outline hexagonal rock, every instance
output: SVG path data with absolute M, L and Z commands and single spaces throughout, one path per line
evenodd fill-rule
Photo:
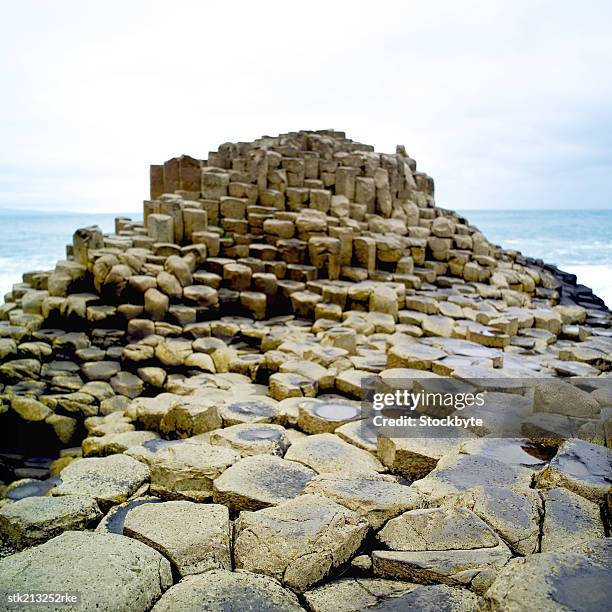
M 144 385 L 142 380 L 138 377 L 128 372 L 121 371 L 110 379 L 110 384 L 116 393 L 130 398 L 134 398 L 138 396 L 142 393 Z
M 412 486 L 421 493 L 428 496 L 432 504 L 472 488 L 480 486 L 494 486 L 508 488 L 520 494 L 530 489 L 533 472 L 527 468 L 507 464 L 485 456 L 454 453 L 445 456 L 440 459 L 435 469 L 424 478 L 414 482 Z
M 124 521 L 123 534 L 136 539 L 157 550 L 168 559 L 181 577 L 191 574 L 196 574 L 214 569 L 231 569 L 229 513 L 227 507 L 214 504 L 198 504 L 187 501 L 171 501 L 155 504 L 142 504 L 128 511 Z
M 446 428 L 442 431 L 438 428 L 419 427 L 419 433 L 423 433 L 423 437 L 414 437 L 396 438 L 379 435 L 377 441 L 377 454 L 382 463 L 395 473 L 399 474 L 408 479 L 413 480 L 423 478 L 433 470 L 443 456 L 458 451 L 464 441 L 475 436 L 465 429 L 453 428 Z
M 104 456 L 123 453 L 126 450 L 132 447 L 141 445 L 151 440 L 159 438 L 156 433 L 148 431 L 129 431 L 120 433 L 112 433 L 101 436 L 92 436 L 84 439 L 82 443 L 83 457 Z
M 516 554 L 527 555 L 538 551 L 540 534 L 541 500 L 537 492 L 533 490 L 527 490 L 517 493 L 508 488 L 493 486 L 478 486 L 440 500 L 443 506 L 464 507 L 470 509 L 496 531 Z
M 150 491 L 167 499 L 184 499 L 203 502 L 213 495 L 213 481 L 229 467 L 240 459 L 240 454 L 228 448 L 211 445 L 205 442 L 192 438 L 156 446 L 151 452 L 144 447 L 131 448 L 126 452 L 149 465 L 151 477 Z
M 368 529 L 368 522 L 355 513 L 334 502 L 317 496 L 303 495 L 277 506 L 253 512 L 242 512 L 236 522 L 234 552 L 236 567 L 272 576 L 296 591 L 303 591 L 325 578 L 330 571 L 349 560 L 361 544 Z
M 400 484 L 393 476 L 372 473 L 335 474 L 322 474 L 309 481 L 304 490 L 305 494 L 317 495 L 328 498 L 346 507 L 367 519 L 373 529 L 378 529 L 387 521 L 406 511 L 422 507 L 423 503 L 422 497 L 407 486 Z
M 338 427 L 334 433 L 347 442 L 357 447 L 370 452 L 376 455 L 377 449 L 377 433 L 369 420 L 365 420 L 352 421 Z
M 361 399 L 363 392 L 363 387 L 364 381 L 373 377 L 373 373 L 365 370 L 349 369 L 342 372 L 336 377 L 335 382 L 337 389 L 343 393 L 356 398 Z
M 303 608 L 299 605 L 297 597 L 290 591 L 282 587 L 279 582 L 267 576 L 244 571 L 213 570 L 208 572 L 185 578 L 166 592 L 153 608 L 151 612 L 241 612 L 249 610 L 271 612 L 303 612 Z
M 378 610 L 387 600 L 393 610 L 393 604 L 398 605 L 401 600 L 401 596 L 422 587 L 412 583 L 375 578 L 342 578 L 324 584 L 304 593 L 303 597 L 312 612 L 360 612 L 367 609 Z M 402 608 L 394 608 L 398 611 Z
M 147 612 L 167 588 L 172 585 L 171 567 L 169 562 L 159 553 L 148 546 L 121 535 L 74 531 L 65 533 L 43 544 L 0 560 L 0 591 L 5 592 L 39 592 L 78 593 L 80 597 L 80 610 L 103 612 Z M 64 608 L 60 606 L 52 609 Z
M 529 609 L 545 612 L 553 612 L 579 610 L 590 611 L 609 610 L 609 587 L 612 582 L 612 570 L 591 560 L 584 555 L 572 553 L 543 553 L 513 559 L 500 572 L 486 594 L 486 609 L 498 612 L 521 612 L 525 610 L 527 601 Z
M 224 404 L 220 406 L 220 413 L 223 421 L 224 427 L 246 423 L 273 423 L 282 424 L 284 420 L 284 416 L 282 410 L 278 407 L 278 402 L 271 398 L 264 396 L 254 396 L 247 399 Z
M 581 545 L 598 538 L 604 538 L 606 534 L 601 518 L 600 506 L 564 488 L 557 488 L 542 492 L 545 512 L 542 528 L 541 552 L 562 551 L 574 551 Z
M 85 458 L 73 462 L 63 469 L 60 475 L 61 483 L 50 492 L 53 496 L 72 495 L 86 495 L 95 499 L 103 510 L 114 504 L 121 503 L 145 489 L 150 476 L 149 468 L 133 458 L 122 454 L 99 458 Z
M 346 423 L 359 419 L 361 415 L 361 407 L 355 402 L 340 402 L 328 401 L 330 402 L 312 403 L 305 403 L 300 406 L 297 424 L 300 429 L 305 432 L 311 434 L 326 433 L 324 432 L 333 433 L 336 428 L 341 426 Z
M 165 413 L 162 418 L 159 427 L 160 432 L 166 437 L 177 438 L 185 438 L 208 432 L 222 426 L 222 421 L 219 408 L 215 402 L 207 400 L 203 397 L 187 396 L 173 404 Z
M 563 443 L 559 448 L 557 453 L 548 466 L 542 469 L 535 477 L 537 488 L 552 488 L 558 486 L 564 487 L 596 503 L 601 503 L 605 495 L 612 491 L 612 451 L 602 446 L 593 444 L 577 439 L 570 439 Z
M 289 373 L 275 373 L 270 376 L 269 381 L 269 394 L 275 399 L 280 401 L 287 398 L 296 397 L 315 397 L 317 393 L 317 387 L 316 382 L 309 378 L 297 374 Z
M 209 432 L 209 444 L 228 447 L 240 453 L 243 457 L 264 454 L 283 456 L 290 445 L 290 441 L 287 435 L 287 431 L 282 426 L 268 423 L 244 423 Z
M 314 471 L 298 463 L 290 461 L 271 455 L 258 455 L 244 458 L 229 468 L 220 476 L 216 479 L 213 485 L 213 498 L 215 502 L 223 504 L 234 510 L 258 510 L 266 507 L 280 504 L 293 498 L 300 494 L 311 479 L 316 475 Z
M 490 586 L 498 571 L 513 557 L 507 546 L 501 542 L 497 546 L 471 549 L 414 551 L 375 550 L 372 554 L 374 575 L 417 582 L 424 584 L 441 583 L 451 586 L 463 586 L 482 594 Z
M 123 535 L 124 522 L 128 512 L 132 509 L 144 504 L 159 504 L 164 502 L 160 498 L 149 495 L 145 495 L 133 498 L 121 504 L 112 507 L 97 525 L 94 531 L 104 533 L 115 533 Z
M 83 530 L 87 528 L 102 516 L 97 504 L 93 498 L 80 495 L 71 495 L 60 497 L 29 497 L 19 500 L 0 509 L 0 537 L 14 548 L 19 549 L 41 543 L 65 531 L 72 530 Z
M 431 370 L 432 362 L 437 361 L 447 356 L 446 353 L 434 347 L 417 343 L 410 344 L 399 344 L 392 347 L 389 351 L 387 357 L 387 368 L 409 368 L 423 370 Z
M 313 469 L 318 473 L 345 473 L 350 471 L 357 472 L 381 472 L 385 470 L 380 462 L 368 452 L 351 445 L 334 434 L 326 433 L 308 436 L 300 440 L 295 441 L 290 447 L 285 455 L 285 459 L 299 462 Z
M 163 393 L 151 398 L 145 397 L 140 397 L 130 403 L 125 413 L 130 418 L 135 421 L 145 429 L 159 431 L 161 422 L 165 414 L 176 404 L 181 400 L 181 397 L 170 393 Z
M 397 551 L 465 550 L 492 547 L 499 545 L 499 538 L 483 520 L 466 508 L 431 508 L 408 511 L 389 521 L 377 535 L 377 539 L 390 549 Z

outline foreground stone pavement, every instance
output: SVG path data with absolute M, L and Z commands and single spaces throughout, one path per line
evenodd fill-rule
M 96 227 L 78 229 L 64 259 L 49 271 L 28 272 L 0 306 L 0 479 L 0 592 L 78 591 L 81 610 L 314 610 L 608 610 L 612 575 L 611 515 L 612 469 L 612 318 L 606 306 L 574 277 L 540 261 L 494 246 L 464 218 L 434 205 L 434 183 L 400 145 L 388 156 L 328 130 L 265 137 L 253 143 L 224 144 L 205 161 L 183 156 L 151 168 L 151 193 L 141 221 L 117 218 L 115 234 L 105 235 Z M 435 390 L 451 381 L 466 392 L 487 391 L 482 424 L 438 435 L 398 436 L 373 429 L 361 400 L 364 386 L 373 377 L 416 392 Z M 437 417 L 476 415 L 468 408 L 444 410 Z

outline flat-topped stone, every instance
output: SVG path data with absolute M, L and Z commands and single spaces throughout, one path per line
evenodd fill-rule
M 125 452 L 147 464 L 150 470 L 150 488 L 152 492 L 168 499 L 183 499 L 200 502 L 213 496 L 213 481 L 229 467 L 240 459 L 240 454 L 231 449 L 218 446 L 213 446 L 203 441 L 192 438 L 168 444 L 161 441 L 158 448 L 154 446 L 158 441 L 152 440 L 149 447 L 135 447 Z
M 396 518 L 391 519 L 377 535 L 377 539 L 389 548 L 398 551 L 465 550 L 493 547 L 499 545 L 499 538 L 486 523 L 475 514 L 466 508 L 435 508 L 431 509 L 418 509 L 405 512 Z
M 399 483 L 395 477 L 367 472 L 347 474 L 324 473 L 312 479 L 306 486 L 304 490 L 305 494 L 317 495 L 331 499 L 366 518 L 373 529 L 379 529 L 388 520 L 407 510 L 411 510 L 422 506 L 424 502 L 423 498 L 409 487 Z
M 181 577 L 192 574 L 197 574 L 214 569 L 231 569 L 229 512 L 225 506 L 213 504 L 198 504 L 187 501 L 169 501 L 156 504 L 143 504 L 127 511 L 123 525 L 123 534 L 138 540 L 160 552 L 168 559 Z
M 0 560 L 0 588 L 4 592 L 34 592 L 79 593 L 81 609 L 89 611 L 122 612 L 147 612 L 172 583 L 171 564 L 158 552 L 142 543 L 121 535 L 71 531 L 63 534 L 43 544 Z
M 97 504 L 93 498 L 81 495 L 67 495 L 60 497 L 44 497 L 40 496 L 23 498 L 0 509 L 0 537 L 16 549 L 20 549 L 41 543 L 66 531 L 86 529 L 102 516 Z
M 269 454 L 283 456 L 290 444 L 286 429 L 279 425 L 268 423 L 243 423 L 212 431 L 209 435 L 209 442 L 214 445 L 224 446 L 238 451 L 243 457 L 261 454 Z
M 525 602 L 529 602 L 529 607 L 546 612 L 555 612 L 559 610 L 605 610 L 609 607 L 608 592 L 602 585 L 609 585 L 612 580 L 612 570 L 592 561 L 583 555 L 571 553 L 543 553 L 514 559 L 503 568 L 485 595 L 487 605 L 489 610 L 518 612 L 525 609 Z
M 80 459 L 69 464 L 60 474 L 61 483 L 52 490 L 51 494 L 55 496 L 72 495 L 86 495 L 95 499 L 103 510 L 111 505 L 123 502 L 146 489 L 150 476 L 149 468 L 131 457 L 120 454 L 101 458 L 90 458 Z
M 216 503 L 223 504 L 234 510 L 256 510 L 285 502 L 299 495 L 316 474 L 313 470 L 299 463 L 268 454 L 262 454 L 242 459 L 228 469 L 213 482 L 213 498 Z
M 334 434 L 324 433 L 308 436 L 294 442 L 290 447 L 285 455 L 285 459 L 299 462 L 313 469 L 318 473 L 340 473 L 348 471 L 375 472 L 381 472 L 385 470 L 380 462 L 368 452 L 349 444 Z
M 605 495 L 609 494 L 612 490 L 612 454 L 609 449 L 577 439 L 570 439 L 563 443 L 552 461 L 535 476 L 537 487 L 546 489 L 559 486 L 564 487 L 596 503 L 600 503 Z
M 236 522 L 234 550 L 236 567 L 276 578 L 294 590 L 303 591 L 325 578 L 332 570 L 348 560 L 360 546 L 368 528 L 368 523 L 357 514 L 330 500 L 310 495 L 303 495 L 277 506 L 253 512 L 242 512 Z

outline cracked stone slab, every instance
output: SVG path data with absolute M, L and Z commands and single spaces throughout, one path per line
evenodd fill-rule
M 187 501 L 171 501 L 167 502 L 142 504 L 128 511 L 123 524 L 123 535 L 139 540 L 163 554 L 171 563 L 181 577 L 192 574 L 196 574 L 215 569 L 231 569 L 229 512 L 225 506 L 213 504 L 198 504 Z
M 384 466 L 370 453 L 354 446 L 346 442 L 334 434 L 324 433 L 312 435 L 296 441 L 292 444 L 285 455 L 285 459 L 299 462 L 313 469 L 319 473 L 342 473 L 347 471 L 364 472 L 384 472 Z
M 209 432 L 209 440 L 211 444 L 230 448 L 240 453 L 243 457 L 264 454 L 283 456 L 290 445 L 290 441 L 285 428 L 279 425 L 264 423 L 244 423 Z
M 379 529 L 387 521 L 408 510 L 419 508 L 423 505 L 423 498 L 409 487 L 398 483 L 396 478 L 389 475 L 369 473 L 339 474 L 327 473 L 317 476 L 309 482 L 304 490 L 305 494 L 319 495 L 330 499 L 346 507 L 367 519 L 373 529 Z
M 88 612 L 147 612 L 167 588 L 172 585 L 171 565 L 161 554 L 142 543 L 120 535 L 89 532 L 71 531 L 62 534 L 40 545 L 0 560 L 0 592 L 78 592 L 82 601 L 79 609 Z M 64 609 L 64 605 L 46 609 Z
M 322 580 L 335 568 L 348 561 L 360 546 L 369 527 L 367 521 L 357 514 L 330 500 L 311 495 L 303 495 L 277 506 L 253 512 L 242 512 L 236 522 L 234 550 L 236 567 L 272 576 L 294 590 L 303 591 Z
M 290 591 L 282 587 L 279 582 L 267 576 L 239 570 L 235 572 L 219 569 L 192 576 L 188 576 L 167 591 L 153 608 L 151 612 L 244 612 L 249 610 L 271 612 L 303 612 L 304 608 L 300 605 L 296 596 Z
M 145 446 L 129 449 L 127 453 L 145 463 L 150 467 L 151 480 L 150 491 L 168 499 L 184 499 L 201 502 L 213 496 L 213 481 L 232 465 L 240 459 L 240 454 L 232 449 L 211 445 L 195 437 L 173 442 L 153 440 L 149 443 L 151 450 Z
M 271 455 L 257 455 L 244 458 L 229 468 L 213 482 L 213 498 L 216 503 L 224 504 L 234 510 L 257 510 L 285 502 L 299 495 L 317 473 L 299 463 Z
M 564 487 L 596 503 L 601 503 L 605 495 L 612 492 L 612 452 L 605 447 L 576 439 L 569 439 L 560 446 L 556 455 L 550 462 L 548 466 L 542 469 L 536 476 L 536 483 L 539 488 L 547 489 L 559 486 Z
M 529 602 L 530 609 L 546 612 L 567 612 L 579 610 L 602 611 L 609 610 L 609 586 L 612 582 L 612 570 L 591 560 L 584 555 L 566 552 L 562 553 L 544 553 L 513 559 L 501 570 L 485 596 L 487 609 L 496 612 L 521 612 L 525 610 L 525 602 Z
M 438 501 L 442 506 L 463 507 L 470 509 L 483 520 L 498 534 L 502 537 L 514 553 L 524 555 L 530 554 L 538 551 L 540 534 L 541 500 L 537 492 L 533 490 L 528 490 L 517 493 L 509 488 L 494 486 L 478 486 L 447 497 Z
M 566 489 L 560 487 L 541 492 L 544 503 L 544 519 L 542 529 L 541 552 L 564 551 L 574 551 L 579 546 L 592 540 L 605 537 L 605 532 L 601 517 L 600 506 Z
M 499 544 L 499 537 L 484 521 L 471 511 L 465 508 L 430 508 L 428 509 L 418 509 L 405 512 L 396 518 L 391 519 L 377 535 L 377 539 L 393 551 L 428 551 L 465 550 L 494 547 Z
M 100 458 L 87 458 L 76 460 L 63 469 L 60 475 L 61 483 L 50 492 L 52 496 L 72 495 L 86 495 L 95 499 L 103 510 L 112 505 L 124 502 L 131 497 L 143 492 L 150 477 L 150 472 L 147 466 L 126 455 L 121 454 Z
M 103 516 L 94 498 L 81 495 L 67 495 L 60 497 L 29 497 L 19 500 L 0 509 L 0 537 L 16 549 L 20 549 L 38 544 L 56 536 L 65 531 L 86 529 Z
M 533 471 L 525 467 L 510 465 L 492 458 L 479 455 L 469 455 L 458 453 L 442 457 L 434 470 L 423 479 L 415 481 L 412 486 L 418 491 L 430 498 L 430 503 L 435 503 L 445 498 L 479 486 L 494 486 L 508 488 L 520 494 L 530 489 L 533 475 Z
M 510 559 L 512 555 L 507 546 L 500 542 L 497 546 L 493 547 L 464 550 L 424 551 L 411 551 L 375 550 L 372 554 L 374 574 L 378 576 L 412 581 L 424 584 L 441 583 L 449 585 L 466 587 L 478 593 L 483 593 L 493 581 L 497 573 Z

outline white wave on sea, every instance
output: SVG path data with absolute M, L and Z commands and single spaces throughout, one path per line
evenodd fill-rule
M 37 270 L 48 270 L 54 267 L 55 262 L 50 262 L 45 256 L 35 257 L 19 258 L 0 257 L 0 304 L 5 294 L 10 292 L 14 284 L 22 282 L 22 273 Z
M 593 290 L 593 293 L 605 301 L 606 305 L 610 308 L 612 307 L 612 266 L 606 265 L 594 265 L 587 264 L 583 265 L 568 265 L 562 266 L 562 270 L 576 275 L 578 283 L 585 285 Z

